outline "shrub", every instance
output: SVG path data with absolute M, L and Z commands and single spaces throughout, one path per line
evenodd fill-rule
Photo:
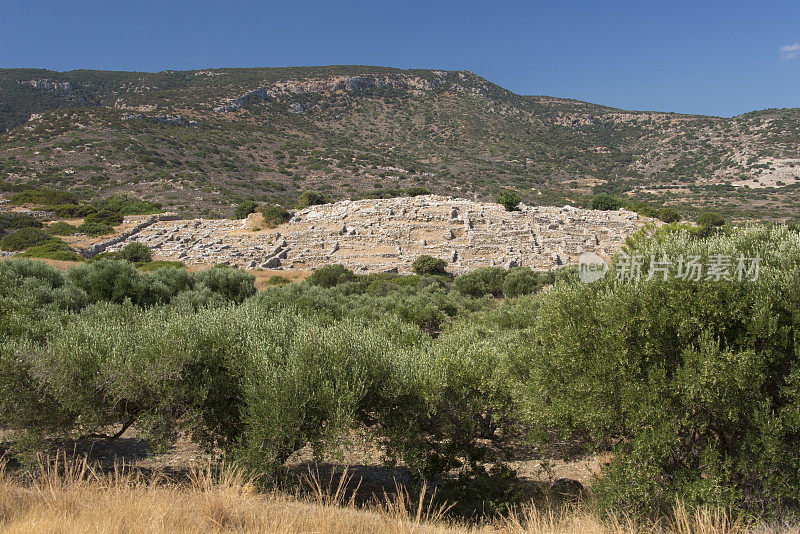
M 542 288 L 545 284 L 553 283 L 555 275 L 551 272 L 536 272 L 525 266 L 511 268 L 503 281 L 503 293 L 505 297 L 513 298 L 531 294 L 536 292 Z
M 276 205 L 268 205 L 263 208 L 262 213 L 265 225 L 269 228 L 274 228 L 281 224 L 288 222 L 291 218 L 291 214 L 285 209 Z
M 430 195 L 431 191 L 427 188 L 423 187 L 412 187 L 406 190 L 407 196 L 412 197 L 426 195 Z
M 233 302 L 240 303 L 255 293 L 254 277 L 250 274 L 238 269 L 225 266 L 216 266 L 200 272 L 195 275 L 195 279 L 197 284 L 205 286 L 213 292 L 219 294 L 225 299 Z
M 102 259 L 95 262 L 82 264 L 67 271 L 67 277 L 70 282 L 87 294 L 89 302 L 108 302 L 123 303 L 127 298 L 134 304 L 142 305 L 151 302 L 153 295 L 148 295 L 148 288 L 147 279 L 129 261 L 110 259 Z
M 48 206 L 62 204 L 74 204 L 77 200 L 75 194 L 68 192 L 49 189 L 34 189 L 36 188 L 22 191 L 12 196 L 10 200 L 12 204 L 18 205 L 25 204 L 32 204 Z
M 428 275 L 447 274 L 446 270 L 447 262 L 442 259 L 436 258 L 426 255 L 420 255 L 412 264 L 413 272 L 419 275 Z
M 119 258 L 135 263 L 144 263 L 152 261 L 152 254 L 150 249 L 144 243 L 132 242 L 123 247 L 117 254 Z
M 63 221 L 60 221 L 50 225 L 45 229 L 52 235 L 62 236 L 71 235 L 75 234 L 78 230 L 75 226 L 69 224 Z
M 495 200 L 497 203 L 503 205 L 506 211 L 516 211 L 522 199 L 520 195 L 516 191 L 510 190 L 503 190 L 498 194 L 496 195 Z
M 319 192 L 313 191 L 305 191 L 299 196 L 298 207 L 302 209 L 309 206 L 326 204 L 330 202 L 330 199 L 323 194 Z
M 57 241 L 51 241 L 43 244 L 31 247 L 18 256 L 25 257 L 39 258 L 64 261 L 81 261 L 84 259 L 63 242 Z
M 699 215 L 696 220 L 697 225 L 702 228 L 708 228 L 719 227 L 725 225 L 726 223 L 725 219 L 719 214 L 714 212 L 706 212 Z
M 6 213 L 0 213 L 0 236 L 15 230 L 28 227 L 36 228 L 40 228 L 44 225 L 40 221 L 31 215 L 26 213 L 21 213 L 10 212 Z
M 315 270 L 307 280 L 309 284 L 327 288 L 333 287 L 346 282 L 350 282 L 356 280 L 356 276 L 353 272 L 342 265 L 336 264 L 332 264 L 321 267 Z
M 663 208 L 659 211 L 658 218 L 665 223 L 670 223 L 677 222 L 681 220 L 681 216 L 675 209 L 671 208 Z
M 91 223 L 85 222 L 77 228 L 78 231 L 89 236 L 97 237 L 99 236 L 111 234 L 115 231 L 113 227 L 103 223 Z
M 123 223 L 124 217 L 120 212 L 109 209 L 102 209 L 91 213 L 84 218 L 84 225 L 103 224 L 110 226 L 115 226 Z
M 465 295 L 476 298 L 488 295 L 499 297 L 503 295 L 503 286 L 505 278 L 508 272 L 504 269 L 500 267 L 481 267 L 469 272 L 461 275 L 456 278 L 454 282 L 454 289 Z
M 244 201 L 246 202 L 239 203 L 234 210 L 233 219 L 243 219 L 247 218 L 250 214 L 256 211 L 258 207 L 257 203 L 253 201 Z
M 20 251 L 38 245 L 53 241 L 55 238 L 40 228 L 32 227 L 24 227 L 4 237 L 0 242 L 0 248 L 6 251 Z
M 623 200 L 605 193 L 601 193 L 593 196 L 591 203 L 591 209 L 598 210 L 612 211 L 617 210 L 623 207 L 625 203 Z

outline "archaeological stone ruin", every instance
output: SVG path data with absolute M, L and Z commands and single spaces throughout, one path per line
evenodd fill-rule
M 620 251 L 626 237 L 654 220 L 629 211 L 598 211 L 570 207 L 536 207 L 522 205 L 520 211 L 506 212 L 502 206 L 443 196 L 426 195 L 407 198 L 349 201 L 310 207 L 297 211 L 290 221 L 274 229 L 265 229 L 261 214 L 253 214 L 244 220 L 178 220 L 152 219 L 136 226 L 139 230 L 103 248 L 111 252 L 135 240 L 148 245 L 158 259 L 178 260 L 188 264 L 229 264 L 240 268 L 280 270 L 310 270 L 335 262 L 361 273 L 390 272 L 410 273 L 412 261 L 423 254 L 445 259 L 451 272 L 460 273 L 482 266 L 508 266 L 525 265 L 538 270 L 546 270 L 576 262 L 581 252 L 593 252 L 605 257 Z

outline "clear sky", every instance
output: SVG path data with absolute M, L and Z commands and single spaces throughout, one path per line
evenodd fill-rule
M 514 92 L 574 98 L 629 109 L 670 111 L 728 116 L 769 107 L 800 107 L 800 0 L 786 1 L 584 1 L 396 0 L 270 1 L 210 2 L 202 0 L 57 1 L 27 0 L 0 0 L 0 67 L 38 67 L 62 70 L 82 68 L 149 71 L 225 67 L 351 64 L 470 70 Z

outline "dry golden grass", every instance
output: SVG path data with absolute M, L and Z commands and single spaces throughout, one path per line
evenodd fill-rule
M 0 464 L 0 532 L 18 533 L 61 532 L 146 533 L 240 532 L 313 533 L 468 533 L 533 533 L 550 534 L 662 532 L 713 534 L 746 532 L 746 527 L 731 522 L 726 514 L 721 512 L 676 510 L 676 519 L 670 522 L 638 524 L 633 520 L 621 517 L 602 520 L 583 509 L 542 513 L 531 508 L 511 517 L 475 526 L 457 524 L 444 518 L 444 510 L 431 508 L 424 499 L 412 504 L 403 493 L 364 510 L 344 499 L 343 482 L 334 487 L 325 487 L 312 478 L 310 495 L 302 498 L 278 494 L 259 494 L 239 471 L 228 467 L 215 474 L 209 469 L 193 471 L 188 484 L 178 485 L 157 477 L 146 479 L 119 471 L 102 475 L 88 466 L 85 461 L 67 462 L 43 463 L 35 477 L 26 481 L 9 475 Z

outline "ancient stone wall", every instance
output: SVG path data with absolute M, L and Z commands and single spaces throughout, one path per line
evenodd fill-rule
M 588 251 L 609 256 L 620 250 L 626 237 L 653 220 L 628 211 L 598 211 L 569 207 L 522 207 L 520 211 L 507 212 L 501 206 L 442 196 L 428 195 L 419 197 L 353 201 L 310 207 L 296 212 L 291 220 L 274 230 L 252 230 L 260 224 L 260 215 L 253 215 L 245 221 L 223 220 L 157 221 L 105 248 L 111 251 L 135 240 L 151 246 L 156 257 L 198 264 L 228 263 L 243 268 L 288 269 L 313 269 L 329 263 L 340 263 L 358 272 L 410 271 L 412 262 L 421 254 L 447 259 L 450 271 L 457 273 L 483 266 L 497 265 L 504 266 L 527 265 L 535 269 L 545 270 L 576 261 L 581 252 Z

